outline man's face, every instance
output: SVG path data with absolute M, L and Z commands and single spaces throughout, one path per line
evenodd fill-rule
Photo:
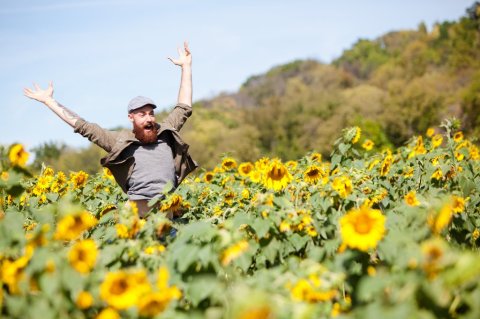
M 128 114 L 129 119 L 133 125 L 133 131 L 137 139 L 141 142 L 145 144 L 156 142 L 157 138 L 158 129 L 156 128 L 153 107 L 148 105 L 142 107 L 135 110 Z

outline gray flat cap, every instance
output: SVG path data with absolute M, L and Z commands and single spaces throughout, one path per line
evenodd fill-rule
M 141 96 L 137 96 L 130 101 L 128 105 L 128 113 L 129 113 L 133 111 L 146 105 L 151 105 L 155 110 L 156 106 L 152 99 L 150 99 L 146 97 Z

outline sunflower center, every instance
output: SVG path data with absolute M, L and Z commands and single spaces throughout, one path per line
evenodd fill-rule
M 274 180 L 281 180 L 285 174 L 284 170 L 282 168 L 278 168 L 276 167 L 272 169 L 270 173 L 270 177 Z
M 77 260 L 80 261 L 85 261 L 87 258 L 87 254 L 85 250 L 81 249 L 80 249 L 78 250 L 77 251 Z
M 319 173 L 319 170 L 315 169 L 313 169 L 308 172 L 307 173 L 308 176 L 311 177 L 318 177 Z
M 361 234 L 365 234 L 370 232 L 372 228 L 373 220 L 371 219 L 367 216 L 363 215 L 358 217 L 354 225 L 355 230 L 356 232 Z
M 128 287 L 128 283 L 124 280 L 123 279 L 121 280 L 115 281 L 111 287 L 111 290 L 112 294 L 118 295 L 122 294 L 126 291 Z

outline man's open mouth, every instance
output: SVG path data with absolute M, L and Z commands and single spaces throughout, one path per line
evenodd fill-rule
M 150 124 L 146 124 L 144 127 L 145 130 L 152 131 L 154 128 L 153 124 L 149 123 Z

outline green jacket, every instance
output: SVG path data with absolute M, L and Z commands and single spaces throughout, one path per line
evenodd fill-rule
M 73 131 L 85 137 L 102 148 L 108 153 L 105 157 L 101 159 L 101 165 L 110 169 L 117 182 L 125 193 L 127 192 L 127 182 L 133 170 L 134 157 L 121 158 L 120 153 L 133 143 L 140 143 L 132 131 L 111 131 L 104 129 L 97 124 L 88 122 L 80 118 L 76 123 Z M 187 119 L 192 113 L 192 107 L 186 104 L 178 103 L 170 114 L 159 125 L 158 136 L 164 138 L 171 147 L 174 155 L 175 172 L 177 177 L 177 184 L 180 184 L 185 177 L 191 172 L 198 167 L 197 163 L 193 160 L 188 152 L 189 145 L 183 142 L 178 132 L 179 132 Z

